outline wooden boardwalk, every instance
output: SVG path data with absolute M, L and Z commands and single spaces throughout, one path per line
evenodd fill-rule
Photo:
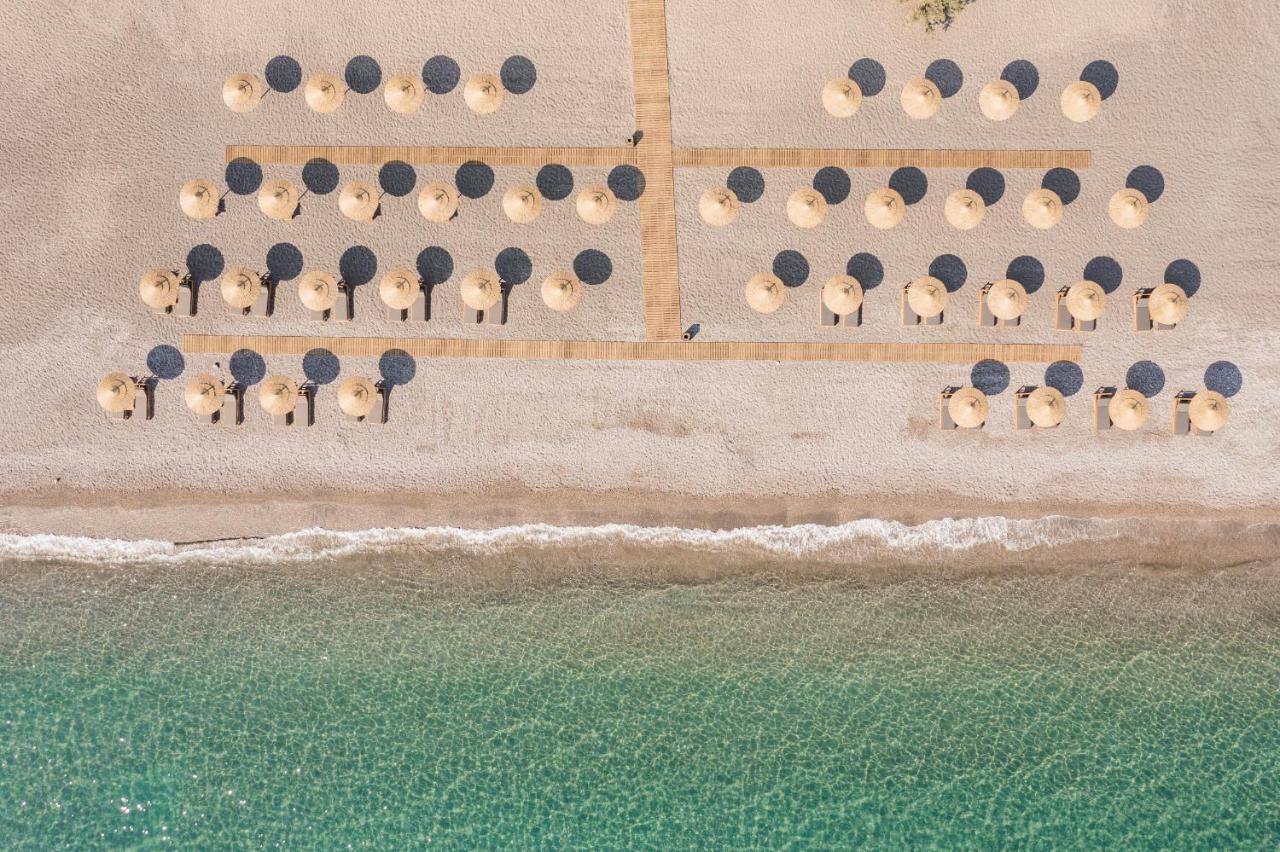
M 421 358 L 488 358 L 534 360 L 669 361 L 879 362 L 896 363 L 924 362 L 969 364 L 988 358 L 1010 363 L 1049 363 L 1060 360 L 1079 362 L 1081 346 L 1062 344 L 876 343 L 826 343 L 655 341 L 578 341 L 422 338 L 418 337 L 357 337 L 183 334 L 181 346 L 187 354 L 224 354 L 247 348 L 263 355 L 301 355 L 320 347 L 340 356 L 378 357 L 392 348 Z

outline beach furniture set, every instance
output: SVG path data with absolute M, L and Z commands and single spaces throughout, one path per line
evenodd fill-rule
M 1204 389 L 1199 391 L 1182 391 L 1175 395 L 1172 405 L 1172 432 L 1176 435 L 1211 436 L 1225 427 L 1229 414 L 1229 404 L 1222 393 Z M 1116 430 L 1137 431 L 1145 425 L 1150 413 L 1150 400 L 1136 389 L 1105 386 L 1097 389 L 1093 395 L 1093 429 L 1097 432 Z M 1066 399 L 1060 391 L 1050 386 L 1025 385 L 1014 392 L 1014 430 L 1045 429 L 1057 428 L 1066 418 Z M 987 425 L 990 408 L 988 396 L 979 389 L 971 386 L 946 386 L 938 396 L 938 423 L 941 430 L 980 429 Z

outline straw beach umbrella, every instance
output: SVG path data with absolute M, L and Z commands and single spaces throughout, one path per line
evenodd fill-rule
M 944 215 L 948 222 L 954 227 L 960 230 L 969 230 L 979 225 L 985 216 L 986 208 L 984 200 L 977 192 L 966 188 L 957 190 L 949 195 L 944 206 Z
M 997 318 L 1003 320 L 1012 320 L 1018 318 L 1025 312 L 1028 301 L 1027 292 L 1021 283 L 1012 279 L 1003 279 L 993 283 L 986 296 L 989 311 Z
M 1069 288 L 1065 298 L 1067 309 L 1071 316 L 1080 321 L 1093 321 L 1098 319 L 1103 315 L 1106 305 L 1107 297 L 1105 291 L 1098 283 L 1086 280 L 1074 282 Z
M 1027 416 L 1035 426 L 1043 428 L 1051 428 L 1060 424 L 1065 417 L 1066 403 L 1063 394 L 1055 388 L 1050 386 L 1040 386 L 1031 392 L 1026 399 L 1026 408 Z
M 203 373 L 197 375 L 187 383 L 184 394 L 185 403 L 196 414 L 202 416 L 208 416 L 219 410 L 222 406 L 226 390 L 224 383 L 212 374 Z
M 459 197 L 457 191 L 450 185 L 439 182 L 432 182 L 423 187 L 418 197 L 418 208 L 421 215 L 429 221 L 435 223 L 445 223 L 451 220 L 457 212 L 459 204 Z
M 1136 189 L 1124 188 L 1115 193 L 1110 200 L 1108 207 L 1108 212 L 1113 222 L 1118 226 L 1125 229 L 1136 229 L 1146 222 L 1149 214 L 1150 205 L 1145 195 Z
M 1023 206 L 1023 215 L 1027 222 L 1037 229 L 1046 230 L 1051 228 L 1060 222 L 1063 216 L 1064 206 L 1060 197 L 1054 191 L 1044 188 L 1031 191 L 1024 201 Z
M 732 224 L 739 217 L 741 210 L 741 203 L 736 194 L 725 186 L 708 188 L 700 198 L 698 207 L 700 215 L 704 222 L 714 227 L 722 227 Z
M 263 409 L 272 416 L 281 416 L 289 414 L 297 407 L 299 392 L 298 384 L 289 377 L 280 375 L 273 375 L 265 378 L 260 386 L 259 393 L 259 401 Z
M 122 372 L 114 372 L 103 377 L 97 385 L 96 396 L 98 402 L 103 409 L 109 412 L 121 412 L 133 409 L 137 390 L 137 385 L 131 377 Z
M 1150 408 L 1147 398 L 1140 392 L 1130 388 L 1126 388 L 1115 393 L 1108 404 L 1108 416 L 1114 426 L 1125 431 L 1133 431 L 1139 429 L 1148 419 Z
M 839 316 L 844 316 L 854 313 L 862 304 L 864 295 L 860 282 L 851 275 L 835 275 L 824 286 L 822 292 L 822 300 L 827 309 Z
M 583 292 L 582 283 L 575 277 L 565 272 L 555 272 L 544 279 L 541 286 L 541 295 L 546 305 L 553 310 L 563 312 L 571 310 L 580 303 Z
M 1153 289 L 1149 297 L 1148 303 L 1151 319 L 1163 325 L 1176 325 L 1186 317 L 1189 307 L 1189 301 L 1185 291 L 1173 283 L 1162 283 Z
M 537 219 L 543 208 L 543 198 L 535 186 L 528 184 L 518 184 L 508 189 L 502 198 L 502 207 L 504 212 L 511 221 L 520 224 L 528 224 Z
M 283 179 L 272 179 L 264 183 L 257 194 L 258 205 L 261 212 L 271 218 L 283 221 L 288 221 L 293 218 L 298 208 L 299 193 L 290 181 Z
M 822 103 L 825 110 L 831 115 L 838 118 L 847 118 L 852 116 L 859 110 L 863 97 L 861 89 L 854 81 L 846 77 L 830 79 L 824 86 L 822 92 Z
M 937 85 L 927 78 L 916 78 L 909 81 L 904 88 L 901 95 L 901 104 L 905 112 L 914 119 L 927 119 L 932 117 L 939 111 L 942 101 L 942 95 Z
M 489 309 L 501 299 L 501 286 L 497 275 L 485 269 L 474 269 L 465 276 L 460 285 L 461 298 L 465 305 L 476 311 L 483 311 Z
M 985 393 L 975 387 L 964 387 L 952 394 L 947 403 L 948 414 L 953 422 L 961 428 L 977 428 L 984 424 L 989 414 L 989 402 Z
M 332 309 L 337 302 L 339 291 L 337 278 L 329 272 L 321 271 L 312 271 L 302 275 L 297 286 L 300 300 L 308 310 L 320 312 Z
M 474 113 L 482 115 L 492 114 L 500 107 L 503 101 L 504 93 L 503 85 L 497 76 L 490 74 L 478 74 L 470 77 L 465 84 L 463 93 L 466 104 Z
M 873 226 L 880 229 L 890 229 L 901 223 L 906 214 L 906 204 L 901 194 L 891 188 L 885 187 L 875 190 L 869 194 L 864 205 L 864 213 L 869 223 Z
M 379 296 L 385 305 L 394 310 L 408 310 L 417 299 L 421 291 L 421 282 L 415 272 L 404 268 L 394 268 L 381 278 L 379 285 Z
M 577 197 L 575 204 L 576 210 L 580 218 L 589 224 L 600 225 L 607 223 L 613 216 L 619 204 L 613 192 L 606 185 L 593 185 L 582 190 Z
M 1101 93 L 1095 85 L 1082 79 L 1068 85 L 1063 91 L 1060 101 L 1063 114 L 1071 120 L 1078 123 L 1086 122 L 1096 116 L 1100 108 L 1102 100 Z
M 1011 83 L 1005 80 L 996 80 L 986 84 L 980 92 L 979 101 L 980 109 L 985 117 L 993 121 L 1003 121 L 1013 117 L 1020 105 L 1020 97 L 1016 87 Z
M 144 304 L 151 308 L 159 310 L 171 307 L 177 303 L 179 296 L 179 289 L 181 281 L 178 275 L 169 270 L 161 268 L 154 268 L 144 273 L 139 282 L 139 294 Z
M 914 313 L 923 318 L 933 317 L 942 313 L 946 305 L 948 295 L 944 283 L 937 278 L 930 276 L 924 276 L 914 280 L 908 285 L 907 294 L 907 301 L 909 306 Z
M 414 113 L 420 108 L 425 96 L 425 90 L 420 78 L 407 74 L 400 74 L 389 78 L 384 87 L 384 100 L 387 106 L 394 112 L 407 115 Z
M 1230 409 L 1226 399 L 1221 393 L 1209 390 L 1203 390 L 1196 393 L 1189 404 L 1189 417 L 1192 424 L 1197 430 L 1213 432 L 1218 430 L 1225 426 L 1229 416 Z
M 306 82 L 304 86 L 304 98 L 307 105 L 313 111 L 323 114 L 330 114 L 337 110 L 344 102 L 346 89 L 343 83 L 336 75 L 322 72 L 312 75 Z
M 220 280 L 220 292 L 225 302 L 234 309 L 246 309 L 252 307 L 257 300 L 262 289 L 262 281 L 259 275 L 246 267 L 236 266 L 227 269 Z
M 339 209 L 347 218 L 361 222 L 371 222 L 376 214 L 379 206 L 379 193 L 375 186 L 367 182 L 358 180 L 351 182 L 344 186 L 339 195 Z
M 751 278 L 746 285 L 745 292 L 746 301 L 751 308 L 762 314 L 772 313 L 782 306 L 785 300 L 785 288 L 782 281 L 774 275 L 767 273 L 758 273 Z
M 220 193 L 217 187 L 213 182 L 206 179 L 193 179 L 185 182 L 180 189 L 179 196 L 179 202 L 180 208 L 185 215 L 193 219 L 211 219 L 216 217 L 219 211 L 220 203 Z
M 817 227 L 825 220 L 827 212 L 827 203 L 824 197 L 815 189 L 808 187 L 803 187 L 792 193 L 787 202 L 786 207 L 787 215 L 791 222 L 798 227 L 807 229 Z
M 377 400 L 378 391 L 374 382 L 365 376 L 353 376 L 343 381 L 337 392 L 338 404 L 343 413 L 351 417 L 366 417 L 372 410 Z
M 224 81 L 222 92 L 224 102 L 228 108 L 235 112 L 241 113 L 250 111 L 258 106 L 267 89 L 262 80 L 254 74 L 246 73 L 238 73 L 230 76 Z

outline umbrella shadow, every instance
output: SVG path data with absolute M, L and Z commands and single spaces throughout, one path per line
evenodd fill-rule
M 1237 365 L 1229 361 L 1222 360 L 1212 363 L 1206 370 L 1204 376 L 1204 386 L 1210 390 L 1220 393 L 1225 397 L 1233 397 L 1241 390 L 1243 381 L 1241 371 Z
M 590 285 L 597 285 L 605 283 L 611 276 L 613 272 L 613 264 L 610 257 L 605 253 L 597 249 L 587 249 L 575 256 L 572 264 L 575 276 L 584 283 Z
M 494 172 L 487 164 L 477 161 L 469 161 L 459 166 L 455 173 L 455 183 L 460 194 L 469 199 L 478 199 L 483 197 L 491 191 L 495 180 Z
M 847 199 L 851 191 L 851 179 L 845 170 L 837 167 L 829 166 L 821 169 L 814 176 L 812 183 L 813 188 L 831 205 L 838 205 Z
M 250 386 L 261 382 L 266 374 L 266 368 L 265 361 L 261 355 L 254 350 L 246 349 L 239 349 L 231 355 L 228 364 L 228 369 L 235 381 L 243 386 Z
M 268 85 L 272 90 L 284 93 L 292 92 L 301 84 L 302 70 L 297 60 L 287 55 L 279 55 L 274 57 L 266 64 L 264 76 Z
M 554 201 L 562 200 L 572 194 L 574 183 L 573 173 L 566 166 L 558 164 L 549 164 L 541 167 L 538 172 L 535 181 L 539 193 L 546 199 Z
M 999 78 L 1013 85 L 1021 100 L 1029 99 L 1038 88 L 1040 78 L 1038 70 L 1034 64 L 1024 58 L 1010 62 L 1003 70 Z
M 952 254 L 944 254 L 936 257 L 929 265 L 928 272 L 930 276 L 942 281 L 948 293 L 953 293 L 962 288 L 967 279 L 967 267 L 961 258 Z
M 495 258 L 495 269 L 503 286 L 508 287 L 524 284 L 532 275 L 533 268 L 531 259 L 523 249 L 516 247 L 508 247 L 501 250 Z
M 503 86 L 507 91 L 515 95 L 522 95 L 527 93 L 534 87 L 537 77 L 536 67 L 530 59 L 521 55 L 513 55 L 505 60 L 500 69 L 499 76 Z
M 645 186 L 645 180 L 642 170 L 632 165 L 618 165 L 610 171 L 607 178 L 607 184 L 609 188 L 620 201 L 629 202 L 638 200 L 644 192 Z
M 302 364 L 303 374 L 307 380 L 317 385 L 329 384 L 336 380 L 340 372 L 340 362 L 336 355 L 326 348 L 315 348 L 308 351 L 304 356 Z
M 1149 165 L 1142 165 L 1131 170 L 1126 180 L 1126 187 L 1141 192 L 1148 202 L 1154 203 L 1162 196 L 1165 186 L 1163 175 L 1158 169 Z
M 1061 200 L 1064 205 L 1069 205 L 1075 201 L 1081 191 L 1081 182 L 1079 176 L 1071 169 L 1059 167 L 1049 170 L 1042 180 L 1040 187 L 1053 191 Z
M 1083 371 L 1078 364 L 1068 361 L 1058 361 L 1049 365 L 1045 372 L 1044 383 L 1048 386 L 1055 388 L 1066 397 L 1074 396 L 1081 388 L 1084 382 Z
M 1118 87 L 1119 75 L 1115 65 L 1105 60 L 1095 60 L 1087 65 L 1080 74 L 1080 79 L 1095 86 L 1104 100 L 1112 96 Z
M 966 181 L 966 188 L 978 194 L 987 206 L 995 205 L 1004 195 L 1006 183 L 1002 173 L 991 167 L 982 167 L 971 172 Z
M 784 250 L 777 253 L 772 263 L 773 274 L 788 288 L 794 288 L 803 285 L 807 280 L 810 274 L 810 266 L 808 261 L 800 252 L 793 250 Z
M 376 60 L 366 55 L 361 55 L 353 58 L 347 63 L 344 73 L 345 82 L 349 89 L 359 94 L 369 94 L 376 90 L 381 83 L 382 75 L 380 66 Z
M 1164 372 L 1160 366 L 1154 362 L 1147 360 L 1141 360 L 1131 365 L 1126 374 L 1126 387 L 1138 391 L 1148 398 L 1156 397 L 1163 389 L 1166 381 Z
M 379 185 L 383 192 L 394 197 L 403 197 L 409 194 L 415 187 L 417 180 L 416 170 L 409 164 L 402 161 L 393 160 L 387 162 L 380 168 L 378 177 Z
M 914 205 L 925 198 L 928 188 L 928 179 L 924 172 L 915 166 L 906 166 L 896 169 L 891 175 L 888 182 L 889 187 L 900 194 L 907 205 Z
M 726 185 L 738 198 L 742 203 L 752 203 L 758 200 L 763 194 L 765 187 L 764 177 L 760 171 L 752 167 L 740 166 L 732 170 L 727 179 Z
M 172 345 L 162 344 L 154 347 L 147 353 L 146 362 L 149 372 L 160 379 L 169 380 L 179 378 L 185 369 L 185 361 L 181 351 Z
M 302 271 L 304 260 L 301 251 L 292 243 L 283 242 L 273 245 L 268 251 L 266 257 L 266 267 L 271 278 L 277 281 L 287 281 L 296 278 Z
M 1023 286 L 1024 290 L 1029 294 L 1033 294 L 1043 286 L 1046 276 L 1043 264 L 1033 256 L 1024 255 L 1015 258 L 1009 263 L 1005 274 L 1006 278 L 1016 281 Z
M 862 58 L 853 63 L 848 72 L 848 77 L 856 83 L 864 97 L 874 97 L 882 91 L 886 82 L 886 73 L 884 68 L 878 61 L 868 58 Z
M 450 57 L 445 55 L 437 55 L 428 59 L 424 64 L 421 74 L 423 82 L 429 92 L 438 95 L 448 94 L 456 87 L 460 79 L 460 69 L 458 63 Z
M 320 195 L 325 195 L 334 191 L 339 184 L 340 176 L 337 166 L 328 160 L 321 158 L 313 158 L 304 165 L 302 171 L 302 181 L 308 192 Z
M 1083 269 L 1083 279 L 1097 283 L 1108 294 L 1114 293 L 1121 285 L 1123 278 L 1123 273 L 1120 265 L 1115 259 L 1108 256 L 1099 256 L 1090 260 Z
M 1166 267 L 1163 280 L 1179 287 L 1190 297 L 1194 296 L 1200 288 L 1201 282 L 1201 273 L 1197 265 L 1188 259 L 1179 259 L 1172 262 Z
M 927 67 L 924 76 L 937 86 L 943 98 L 950 98 L 959 92 L 963 84 L 963 73 L 958 64 L 948 59 L 937 59 Z
M 376 256 L 371 249 L 362 245 L 348 247 L 339 258 L 339 276 L 345 285 L 352 288 L 365 285 L 372 281 L 377 272 L 378 264 Z
M 993 359 L 985 359 L 975 363 L 971 370 L 970 377 L 970 385 L 978 389 L 988 396 L 994 396 L 1004 392 L 1010 386 L 1011 376 L 1009 367 L 1003 362 Z
M 865 291 L 879 286 L 883 282 L 885 273 L 883 265 L 877 256 L 866 252 L 862 252 L 851 256 L 846 266 L 846 273 L 857 280 Z

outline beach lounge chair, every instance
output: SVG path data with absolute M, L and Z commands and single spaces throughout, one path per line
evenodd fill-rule
M 1133 297 L 1134 315 L 1134 327 L 1136 331 L 1152 331 L 1155 326 L 1150 315 L 1149 300 L 1152 288 L 1143 288 L 1136 291 Z
M 1069 291 L 1069 287 L 1063 287 L 1057 293 L 1055 299 L 1055 330 L 1095 331 L 1097 326 L 1097 320 L 1079 320 L 1072 316 L 1067 306 L 1066 297 Z
M 196 283 L 191 276 L 187 274 L 179 285 L 179 294 L 177 303 L 173 307 L 173 313 L 178 316 L 190 317 L 196 315 Z
M 389 388 L 380 380 L 376 385 L 378 398 L 369 414 L 362 416 L 354 416 L 344 413 L 343 416 L 347 421 L 356 423 L 363 422 L 381 425 L 387 423 L 389 410 Z
M 430 318 L 430 305 L 429 292 L 425 286 L 420 288 L 416 298 L 409 308 L 401 310 L 384 305 L 384 315 L 388 321 L 399 322 L 411 321 L 416 322 L 427 322 Z
M 258 317 L 270 317 L 274 307 L 274 297 L 275 285 L 269 278 L 263 277 L 262 286 L 253 305 L 245 311 L 246 315 Z
M 1196 393 L 1189 391 L 1182 391 L 1175 396 L 1172 405 L 1172 430 L 1174 435 L 1186 435 L 1191 434 L 1192 430 L 1190 419 L 1190 403 Z
M 503 286 L 500 300 L 486 310 L 477 310 L 463 304 L 463 322 L 469 324 L 503 325 L 507 322 L 508 289 Z
M 954 430 L 959 428 L 950 415 L 949 408 L 949 402 L 953 394 L 960 389 L 959 386 L 949 386 L 944 388 L 940 394 L 938 403 L 939 407 L 939 427 L 943 430 Z
M 988 283 L 981 289 L 978 305 L 978 315 L 977 322 L 980 327 L 993 327 L 997 326 L 999 322 L 997 318 L 990 310 L 987 299 L 988 294 L 992 286 L 992 283 Z
M 1109 431 L 1112 427 L 1109 404 L 1111 400 L 1115 395 L 1116 387 L 1100 387 L 1095 391 L 1093 400 L 1094 416 L 1094 431 Z
M 1023 386 L 1015 393 L 1014 416 L 1014 429 L 1019 430 L 1032 429 L 1033 425 L 1026 411 L 1026 402 L 1031 393 L 1035 390 L 1035 386 Z
M 157 381 L 154 377 L 131 377 L 136 386 L 134 403 L 131 408 L 116 412 L 109 411 L 105 413 L 108 419 L 119 420 L 127 420 L 138 419 L 140 413 L 144 420 L 151 420 L 154 416 L 154 393 Z
M 245 386 L 237 382 L 232 382 L 226 389 L 221 410 L 217 415 L 217 419 L 209 422 L 217 422 L 222 424 L 241 425 L 244 419 L 243 415 Z
M 338 298 L 329 314 L 329 320 L 336 322 L 350 322 L 353 316 L 353 291 L 345 283 L 340 281 L 338 287 Z
M 907 326 L 930 325 L 942 325 L 945 317 L 945 310 L 931 317 L 921 317 L 911 308 L 908 299 L 908 292 L 910 283 L 901 290 L 901 311 L 902 325 Z
M 820 318 L 820 325 L 826 327 L 844 326 L 851 327 L 862 326 L 862 304 L 850 314 L 842 315 L 833 313 L 819 298 Z

